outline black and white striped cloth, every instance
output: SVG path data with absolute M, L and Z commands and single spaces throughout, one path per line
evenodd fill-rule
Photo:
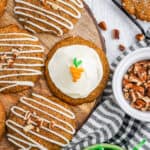
M 132 118 L 123 112 L 120 108 L 116 103 L 112 93 L 112 86 L 111 84 L 113 72 L 119 62 L 127 55 L 138 48 L 146 47 L 150 46 L 150 41 L 146 40 L 144 41 L 138 42 L 130 47 L 130 49 L 122 53 L 122 55 L 118 57 L 117 58 L 113 64 L 112 62 L 112 72 L 107 87 L 104 92 L 101 104 L 98 106 L 87 121 L 77 133 L 70 144 L 65 150 L 81 150 L 86 147 L 94 144 L 103 143 L 111 143 L 116 144 L 121 146 L 127 150 L 132 150 L 133 147 L 140 141 L 144 138 L 148 140 L 144 147 L 140 150 L 150 150 L 150 123 L 145 122 L 141 122 Z

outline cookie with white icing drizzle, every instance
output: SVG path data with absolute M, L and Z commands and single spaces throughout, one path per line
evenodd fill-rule
M 17 16 L 18 16 L 18 20 L 23 24 L 24 28 L 34 33 L 45 32 L 56 34 L 56 35 L 61 36 L 68 31 L 73 29 L 76 22 L 81 18 L 81 14 L 83 6 L 83 0 L 33 0 L 15 0 L 15 6 L 14 11 Z
M 6 8 L 7 2 L 7 0 L 0 0 L 0 16 L 2 16 L 3 15 Z
M 34 84 L 42 73 L 42 69 L 44 65 L 43 55 L 44 53 L 44 48 L 39 41 L 37 37 L 31 35 L 27 32 L 19 28 L 19 27 L 15 25 L 11 25 L 0 29 L 0 92 L 7 93 L 13 93 L 21 91 L 29 88 L 34 86 Z
M 41 95 L 34 93 L 33 92 L 31 97 L 21 97 L 19 102 L 16 106 L 12 106 L 9 118 L 6 122 L 7 128 L 8 126 L 8 132 L 7 134 L 8 140 L 21 150 L 33 149 L 42 150 L 52 150 L 50 149 L 57 150 L 61 148 L 59 147 L 65 147 L 69 142 L 72 138 L 74 133 L 75 133 L 75 116 L 68 105 L 62 102 L 56 98 L 54 97 L 50 97 Z
M 135 17 L 144 21 L 146 21 L 150 22 L 150 0 L 122 0 L 122 4 L 126 11 L 132 15 L 136 16 Z
M 95 44 L 90 41 L 84 39 L 80 37 L 69 37 L 59 42 L 53 47 L 49 53 L 46 61 L 46 65 L 45 74 L 47 81 L 49 87 L 55 96 L 58 97 L 68 103 L 72 105 L 76 105 L 88 102 L 90 102 L 96 99 L 103 91 L 105 87 L 108 80 L 109 72 L 109 67 L 107 59 L 102 49 L 98 48 Z
M 1 102 L 0 100 L 0 141 L 4 133 L 5 129 L 5 119 L 6 115 L 4 107 L 2 103 Z

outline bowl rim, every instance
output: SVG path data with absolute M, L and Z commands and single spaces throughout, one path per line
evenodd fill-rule
M 144 112 L 141 111 L 136 109 L 132 108 L 126 99 L 124 98 L 122 88 L 122 80 L 123 76 L 129 67 L 136 62 L 143 60 L 149 60 L 150 58 L 150 47 L 146 47 L 148 48 L 142 48 L 138 49 L 133 52 L 132 52 L 122 59 L 115 70 L 114 74 L 113 75 L 112 86 L 113 90 L 113 94 L 118 104 L 121 108 L 125 112 L 130 116 L 138 120 L 143 121 L 150 122 L 150 111 Z

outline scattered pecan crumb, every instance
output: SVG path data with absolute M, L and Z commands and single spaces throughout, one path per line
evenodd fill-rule
M 34 129 L 34 126 L 31 124 L 27 125 L 23 128 L 24 133 L 25 132 L 28 132 L 33 129 Z
M 112 31 L 112 35 L 113 39 L 119 40 L 120 38 L 120 31 L 117 29 L 113 29 Z
M 42 5 L 46 5 L 46 1 L 48 0 L 40 0 L 40 1 Z
M 38 127 L 36 127 L 36 132 L 40 132 L 40 128 Z
M 4 68 L 3 67 L 2 63 L 1 65 L 0 63 L 0 69 Z
M 1 60 L 6 60 L 7 56 L 6 54 L 5 54 L 1 56 L 0 59 Z
M 36 121 L 37 125 L 37 127 L 41 128 L 43 126 L 44 120 L 40 118 L 39 117 Z
M 119 45 L 119 50 L 122 51 L 123 51 L 127 48 L 122 44 Z
M 47 0 L 40 0 L 42 6 L 46 9 L 48 9 Z
M 141 41 L 145 39 L 145 36 L 142 34 L 138 34 L 135 36 L 136 40 Z
M 60 8 L 58 5 L 54 4 L 50 6 L 53 8 L 51 9 L 57 10 L 61 9 Z
M 15 49 L 12 49 L 13 57 L 15 60 L 20 54 L 19 50 Z
M 28 125 L 32 123 L 32 121 L 30 117 L 28 120 L 27 118 L 26 124 Z
M 24 22 L 26 22 L 30 19 L 26 17 L 25 17 L 24 20 Z
M 7 62 L 8 63 L 8 67 L 12 67 L 14 63 L 14 60 L 12 59 L 8 59 Z
M 107 27 L 106 22 L 103 21 L 98 24 L 101 29 L 105 31 L 107 30 Z
M 36 112 L 33 112 L 33 117 L 34 117 L 38 114 Z
M 55 122 L 53 121 L 52 120 L 49 124 L 49 128 L 51 129 L 55 128 L 54 127 Z
M 27 111 L 25 115 L 24 119 L 27 120 L 29 119 L 31 115 L 30 111 Z

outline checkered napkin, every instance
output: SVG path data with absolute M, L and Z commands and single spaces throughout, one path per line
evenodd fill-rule
M 112 70 L 109 81 L 107 87 L 104 92 L 101 103 L 95 110 L 87 121 L 77 133 L 70 144 L 68 146 L 65 150 L 81 150 L 86 147 L 94 144 L 103 143 L 111 143 L 119 145 L 123 147 L 128 150 L 130 150 L 140 141 L 144 138 L 145 138 L 149 141 L 144 145 L 142 150 L 150 150 L 150 123 L 145 122 L 141 122 L 132 118 L 123 112 L 120 108 L 116 103 L 112 93 L 112 78 L 113 72 L 115 69 L 118 63 L 127 55 L 133 51 L 138 48 L 146 47 L 150 46 L 150 41 L 146 40 L 144 41 L 138 42 L 130 47 L 129 50 L 123 52 L 121 56 L 117 57 L 117 58 L 113 64 L 112 62 Z

